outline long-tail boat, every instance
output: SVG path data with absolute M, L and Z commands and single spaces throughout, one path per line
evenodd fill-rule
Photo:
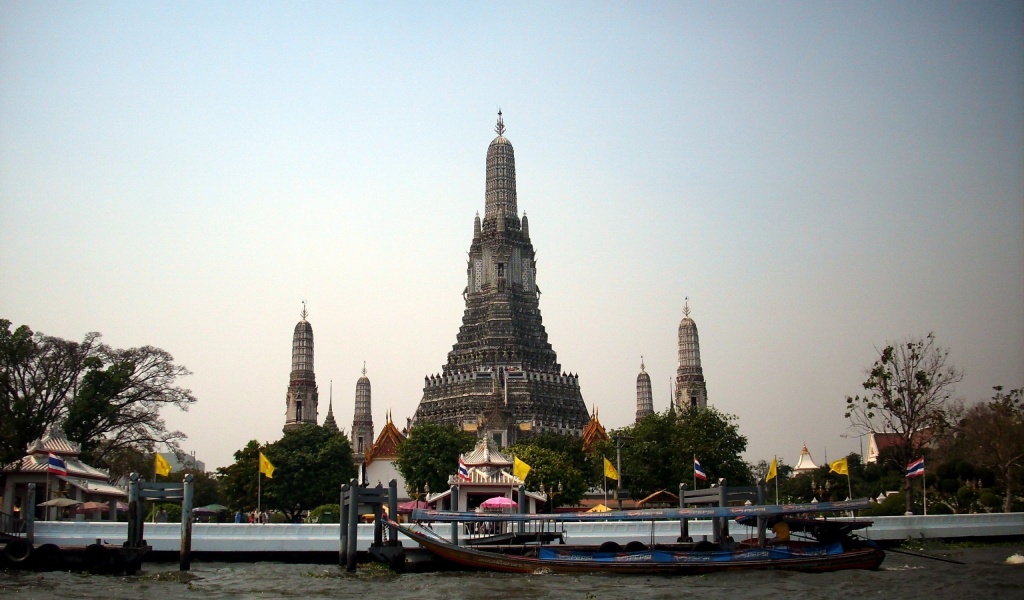
M 869 520 L 841 521 L 805 517 L 812 514 L 862 509 L 869 505 L 867 499 L 828 503 L 640 510 L 599 513 L 508 514 L 415 510 L 411 520 L 418 523 L 447 522 L 470 526 L 483 523 L 508 522 L 538 525 L 565 522 L 623 521 L 649 521 L 710 518 L 719 520 L 732 519 L 758 526 L 758 537 L 739 542 L 726 537 L 716 542 L 691 541 L 648 545 L 632 541 L 623 548 L 613 541 L 597 546 L 533 543 L 459 545 L 438 535 L 427 527 L 388 523 L 446 562 L 469 569 L 521 573 L 702 574 L 710 572 L 767 569 L 812 572 L 878 568 L 884 559 L 884 552 L 869 542 L 853 536 L 853 531 L 869 526 Z M 803 539 L 788 536 L 790 531 L 803 532 L 811 536 Z M 776 537 L 767 538 L 766 529 L 772 525 Z

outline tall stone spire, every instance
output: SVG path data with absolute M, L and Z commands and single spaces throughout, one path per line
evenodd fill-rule
M 358 466 L 364 462 L 366 453 L 374 442 L 374 430 L 371 406 L 371 383 L 366 375 L 367 371 L 364 363 L 362 373 L 356 384 L 354 414 L 353 420 L 351 442 L 354 459 Z
M 504 135 L 505 129 L 500 108 L 495 131 L 498 135 L 490 144 L 487 152 L 486 163 L 486 179 L 485 212 L 484 221 L 493 220 L 499 217 L 514 218 L 518 221 L 516 187 L 515 157 L 512 145 Z
M 638 423 L 645 417 L 653 413 L 653 401 L 651 380 L 645 369 L 643 358 L 641 358 L 641 370 L 637 377 L 636 383 L 637 397 L 637 404 L 635 420 Z
M 707 404 L 707 396 L 706 385 L 701 366 L 699 341 L 696 323 L 689 317 L 688 296 L 683 311 L 685 316 L 680 323 L 678 330 L 678 362 L 674 403 L 680 410 L 693 407 L 706 408 Z
M 424 393 L 414 421 L 452 424 L 502 444 L 513 444 L 518 433 L 552 431 L 579 435 L 590 419 L 575 375 L 563 372 L 545 332 L 540 313 L 534 247 L 517 214 L 515 160 L 511 143 L 504 136 L 504 125 L 500 111 L 494 137 L 487 150 L 485 213 L 482 223 L 474 219 L 474 234 L 469 253 L 463 323 L 441 374 L 425 377 Z
M 285 433 L 307 423 L 316 424 L 318 412 L 318 393 L 314 371 L 314 345 L 312 328 L 307 319 L 308 313 L 304 300 L 301 314 L 301 320 L 296 324 L 293 335 L 292 366 L 286 397 L 286 419 L 284 427 Z

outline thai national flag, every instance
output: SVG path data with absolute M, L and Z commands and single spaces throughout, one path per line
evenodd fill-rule
M 696 478 L 702 480 L 707 481 L 707 476 L 696 457 L 694 457 L 694 474 Z
M 908 464 L 906 478 L 912 478 L 925 475 L 925 462 L 923 457 Z
M 460 455 L 459 461 L 458 476 L 459 481 L 469 481 L 470 479 L 468 472 L 468 467 Z
M 52 453 L 48 453 L 48 464 L 47 469 L 49 473 L 65 476 L 67 475 L 67 470 L 65 461 Z

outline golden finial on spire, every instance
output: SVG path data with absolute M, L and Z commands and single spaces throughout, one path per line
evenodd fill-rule
M 684 307 L 683 311 L 684 313 L 684 317 L 688 317 L 690 313 L 690 310 L 688 306 L 688 295 L 685 299 Z
M 505 127 L 503 123 L 502 114 L 500 107 L 499 106 L 497 123 L 495 129 L 496 133 L 500 136 L 505 132 Z
M 305 300 L 303 300 L 302 303 L 303 304 L 303 308 L 300 314 L 301 317 L 303 321 L 305 321 L 307 316 L 308 316 L 308 313 Z
M 645 371 L 645 367 L 644 360 L 643 356 L 641 356 L 641 370 L 642 372 Z

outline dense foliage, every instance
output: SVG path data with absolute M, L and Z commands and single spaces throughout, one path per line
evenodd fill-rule
M 149 454 L 163 444 L 174 449 L 184 435 L 177 431 L 168 431 L 159 411 L 168 405 L 185 411 L 196 400 L 190 391 L 176 385 L 177 380 L 191 374 L 185 367 L 175 364 L 170 353 L 151 346 L 117 350 L 101 343 L 99 333 L 88 333 L 80 343 L 34 332 L 24 325 L 12 331 L 10 321 L 0 318 L 0 464 L 6 464 L 21 457 L 26 446 L 43 435 L 47 427 L 55 423 L 62 425 L 69 439 L 81 445 L 82 459 L 92 465 L 112 469 L 114 475 L 120 474 L 119 461 L 127 456 Z
M 579 456 L 570 446 L 566 451 L 550 449 L 540 444 L 545 442 L 536 438 L 531 438 L 526 441 L 506 448 L 505 452 L 528 464 L 531 468 L 525 481 L 526 489 L 536 491 L 543 489 L 548 495 L 547 510 L 552 511 L 559 506 L 578 504 L 589 487 L 583 472 L 573 462 L 572 456 Z M 576 442 L 575 446 L 582 446 L 579 438 L 575 438 Z
M 408 494 L 418 494 L 427 484 L 432 492 L 439 492 L 449 488 L 448 478 L 457 472 L 459 455 L 471 450 L 477 441 L 475 436 L 450 425 L 442 425 L 430 423 L 420 423 L 413 428 L 409 436 L 398 448 L 398 457 L 395 464 L 406 483 Z
M 618 436 L 622 438 L 620 475 L 624 488 L 628 489 L 633 499 L 641 499 L 654 492 L 664 489 L 677 494 L 680 483 L 694 484 L 693 459 L 698 458 L 710 482 L 716 482 L 721 478 L 727 479 L 729 485 L 750 485 L 752 481 L 750 470 L 741 457 L 747 446 L 747 438 L 740 434 L 734 416 L 725 414 L 713 407 L 701 408 L 697 407 L 677 411 L 672 409 L 649 415 L 634 425 L 611 432 L 612 439 Z M 614 441 L 610 440 L 597 445 L 597 457 L 607 457 L 614 465 L 616 459 Z M 603 464 L 599 458 L 593 462 Z M 697 481 L 702 487 L 708 484 Z
M 235 464 L 218 469 L 222 497 L 233 510 L 240 508 L 247 511 L 258 508 L 282 512 L 288 521 L 293 521 L 300 512 L 337 501 L 340 496 L 340 486 L 356 476 L 349 439 L 344 435 L 313 424 L 306 424 L 285 433 L 279 441 L 262 447 L 255 439 L 235 453 Z M 275 467 L 272 478 L 258 475 L 259 455 L 261 451 Z

